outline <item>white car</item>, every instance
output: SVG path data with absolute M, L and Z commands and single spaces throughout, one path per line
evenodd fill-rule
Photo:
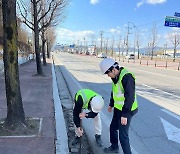
M 100 53 L 100 55 L 99 53 L 97 57 L 100 58 L 107 58 L 107 57 L 106 53 Z

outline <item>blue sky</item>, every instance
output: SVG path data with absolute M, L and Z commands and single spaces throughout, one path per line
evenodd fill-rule
M 170 46 L 172 46 L 168 34 L 173 33 L 180 33 L 180 28 L 172 28 L 164 26 L 164 22 L 165 16 L 174 16 L 174 12 L 180 12 L 180 0 L 71 0 L 69 6 L 66 11 L 66 17 L 60 27 L 56 28 L 58 36 L 56 42 L 62 44 L 82 43 L 85 41 L 89 44 L 95 43 L 98 45 L 100 41 L 100 31 L 103 31 L 102 35 L 103 41 L 108 40 L 109 43 L 114 39 L 115 42 L 126 39 L 127 35 L 128 23 L 129 23 L 129 43 L 132 47 L 133 45 L 135 33 L 139 35 L 140 46 L 143 47 L 147 46 L 148 42 L 151 42 L 152 36 L 152 29 L 156 24 L 157 36 L 157 45 L 162 46 L 166 43 Z

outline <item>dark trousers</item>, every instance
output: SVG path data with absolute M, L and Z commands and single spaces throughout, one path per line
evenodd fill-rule
M 123 150 L 124 154 L 131 154 L 131 150 L 129 141 L 129 137 L 128 133 L 130 124 L 132 117 L 133 116 L 129 116 L 127 121 L 127 125 L 121 125 L 121 111 L 118 110 L 114 108 L 114 113 L 110 126 L 110 141 L 113 147 L 116 148 L 118 147 L 118 130 L 119 132 L 119 138 L 121 146 Z

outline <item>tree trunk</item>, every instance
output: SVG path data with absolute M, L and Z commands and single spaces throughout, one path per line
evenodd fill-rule
M 173 62 L 175 62 L 176 56 L 176 45 L 174 48 L 173 58 Z
M 3 58 L 4 63 L 5 81 L 6 90 L 7 108 L 7 117 L 5 121 L 5 125 L 10 129 L 14 129 L 20 125 L 22 126 L 22 123 L 25 123 L 25 115 L 24 113 L 22 101 L 20 87 L 19 75 L 18 64 L 18 57 L 17 36 L 17 31 L 16 10 L 16 0 L 2 0 L 3 23 L 3 45 L 4 49 Z
M 173 60 L 175 63 L 176 53 L 176 49 L 177 45 L 176 34 L 175 36 L 175 42 L 174 40 L 175 44 L 174 42 L 174 47 Z
M 45 48 L 45 41 L 46 43 L 44 35 L 44 31 L 42 31 L 42 47 L 43 61 L 43 65 L 46 65 L 46 61 Z
M 34 26 L 35 40 L 35 47 L 36 59 L 37 71 L 37 75 L 43 75 L 43 72 L 41 62 L 40 52 L 39 43 L 39 32 L 38 28 L 37 13 L 37 4 L 36 0 L 33 0 L 33 4 L 34 16 Z
M 139 47 L 138 45 L 138 60 L 140 58 L 140 54 Z
M 47 57 L 50 58 L 50 54 L 49 47 L 49 43 L 48 38 L 46 42 L 47 44 Z
M 152 48 L 151 56 L 151 60 L 153 60 L 153 56 L 154 52 Z

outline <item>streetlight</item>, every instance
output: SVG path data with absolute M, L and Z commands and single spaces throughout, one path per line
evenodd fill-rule
M 129 36 L 127 35 L 131 34 L 129 31 L 129 29 L 131 29 L 130 25 L 128 24 L 132 24 L 134 26 L 132 28 L 135 28 L 136 27 L 134 23 L 130 22 L 128 22 L 127 33 L 126 44 L 127 48 L 126 53 L 126 57 L 128 54 L 128 46 L 129 48 L 128 44 L 129 46 L 128 41 L 129 37 L 128 39 Z

